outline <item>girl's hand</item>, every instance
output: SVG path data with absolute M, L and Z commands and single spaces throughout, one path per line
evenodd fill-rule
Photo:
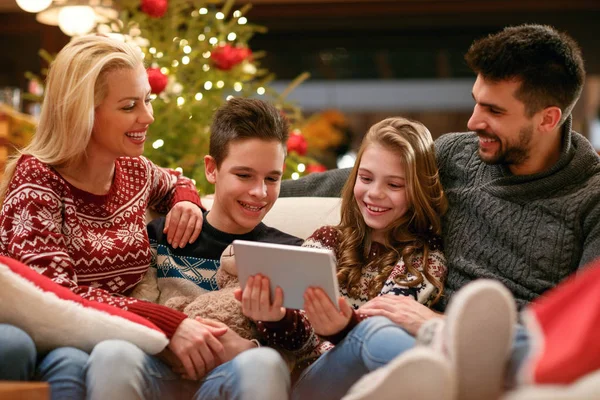
M 201 209 L 194 203 L 187 201 L 182 201 L 175 204 L 166 216 L 165 226 L 163 232 L 167 234 L 167 242 L 174 248 L 180 247 L 182 248 L 196 240 L 201 232 L 203 220 L 203 214 Z
M 279 321 L 283 319 L 287 311 L 283 306 L 283 291 L 279 286 L 275 290 L 275 294 L 272 304 L 270 300 L 270 282 L 268 278 L 259 274 L 254 276 L 249 277 L 246 283 L 244 290 L 238 289 L 234 292 L 235 298 L 242 303 L 242 308 L 243 314 L 254 321 Z
M 353 311 L 343 297 L 338 297 L 339 311 L 334 305 L 324 291 L 320 288 L 308 288 L 304 295 L 304 307 L 306 315 L 316 333 L 321 336 L 329 336 L 334 335 L 342 331 L 348 324 L 352 316 Z
M 370 316 L 378 315 L 386 317 L 402 327 L 408 332 L 415 336 L 423 323 L 427 320 L 441 316 L 411 297 L 387 294 L 382 296 L 378 296 L 372 299 L 358 309 L 358 313 Z

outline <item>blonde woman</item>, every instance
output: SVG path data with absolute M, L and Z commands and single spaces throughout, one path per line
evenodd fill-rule
M 197 238 L 203 225 L 199 196 L 192 182 L 175 171 L 159 168 L 142 156 L 147 130 L 154 119 L 150 99 L 150 87 L 139 49 L 103 36 L 88 36 L 74 39 L 60 52 L 50 68 L 46 92 L 38 129 L 31 144 L 8 167 L 0 193 L 3 202 L 0 218 L 0 254 L 16 259 L 84 298 L 122 308 L 146 318 L 163 330 L 170 340 L 163 358 L 151 357 L 130 343 L 116 340 L 98 343 L 81 369 L 87 388 L 87 397 L 93 399 L 166 398 L 170 396 L 192 397 L 196 392 L 206 399 L 219 398 L 219 391 L 232 391 L 240 386 L 236 380 L 243 370 L 270 362 L 269 354 L 261 356 L 265 349 L 250 351 L 228 363 L 223 362 L 250 347 L 246 341 L 217 323 L 190 319 L 183 313 L 162 306 L 126 297 L 147 272 L 151 255 L 145 223 L 145 212 L 148 207 L 167 214 L 165 229 L 168 242 L 174 247 L 183 247 Z M 277 368 L 276 362 L 258 369 L 265 374 Z M 251 385 L 242 389 L 253 395 Z M 210 375 L 214 368 L 222 373 Z M 270 377 L 258 376 L 257 382 Z
M 284 293 L 277 289 L 273 302 L 266 306 L 258 300 L 268 298 L 268 277 L 255 277 L 250 279 L 241 296 L 244 313 L 256 321 L 267 342 L 295 352 L 301 358 L 294 375 L 301 374 L 293 387 L 293 398 L 339 399 L 363 375 L 385 364 L 414 344 L 414 339 L 418 326 L 399 327 L 404 322 L 401 310 L 396 304 L 415 300 L 430 307 L 442 297 L 446 266 L 440 243 L 441 225 L 440 218 L 446 209 L 446 199 L 439 180 L 431 134 L 422 124 L 402 118 L 388 118 L 372 126 L 362 142 L 355 165 L 343 190 L 341 212 L 342 219 L 340 225 L 320 227 L 302 246 L 332 249 L 336 255 L 340 288 L 339 312 L 320 288 L 310 288 L 305 294 L 305 311 L 287 310 L 281 307 Z

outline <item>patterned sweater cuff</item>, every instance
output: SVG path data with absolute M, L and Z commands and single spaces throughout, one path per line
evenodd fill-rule
M 128 310 L 132 312 L 148 319 L 163 331 L 169 339 L 172 337 L 179 326 L 187 317 L 187 315 L 183 313 L 164 306 L 143 301 L 139 301 L 128 306 Z
M 346 327 L 336 334 L 328 336 L 320 336 L 325 340 L 330 342 L 335 345 L 336 345 L 346 337 L 350 331 L 360 323 L 364 318 L 360 316 L 355 312 L 353 312 L 351 317 Z
M 291 310 L 287 309 L 285 317 L 281 320 L 272 322 L 260 321 L 257 324 L 258 331 L 262 338 L 268 345 L 277 346 L 289 351 L 296 351 L 303 347 L 309 340 L 311 336 L 312 330 L 308 329 L 307 322 L 298 310 Z
M 290 309 L 286 309 L 286 314 L 281 320 L 277 321 L 257 321 L 257 327 L 265 329 L 271 332 L 276 332 L 289 330 L 290 327 L 293 327 L 295 320 L 295 314 L 294 310 Z
M 206 211 L 202 204 L 198 193 L 192 190 L 177 190 L 174 194 L 173 198 L 171 202 L 171 207 L 177 203 L 183 201 L 189 201 L 195 204 L 200 207 L 204 211 Z

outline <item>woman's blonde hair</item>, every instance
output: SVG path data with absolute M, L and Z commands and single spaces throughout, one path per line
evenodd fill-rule
M 38 126 L 30 144 L 24 148 L 7 163 L 3 180 L 0 186 L 0 202 L 4 199 L 18 159 L 23 154 L 32 155 L 42 162 L 52 166 L 63 166 L 79 160 L 85 156 L 86 148 L 90 140 L 94 123 L 95 109 L 105 99 L 107 92 L 107 74 L 112 71 L 124 68 L 134 69 L 143 64 L 142 54 L 140 50 L 121 41 L 103 36 L 91 35 L 74 39 L 60 51 L 50 67 L 46 82 L 45 94 Z
M 423 275 L 439 289 L 435 302 L 442 296 L 443 284 L 428 272 L 428 258 L 433 243 L 440 240 L 441 232 L 441 216 L 446 212 L 447 202 L 439 178 L 435 155 L 434 145 L 430 132 L 423 124 L 398 117 L 386 119 L 372 126 L 363 140 L 359 150 L 356 162 L 342 191 L 341 223 L 336 227 L 340 235 L 340 249 L 338 255 L 338 279 L 341 287 L 345 288 L 352 297 L 359 297 L 359 282 L 364 268 L 377 266 L 379 273 L 373 284 L 369 289 L 369 297 L 374 297 L 379 293 L 397 262 L 402 256 L 408 273 L 397 278 L 397 282 L 412 287 L 423 283 Z M 404 168 L 408 209 L 406 213 L 387 228 L 385 234 L 384 250 L 367 262 L 372 243 L 371 230 L 366 224 L 354 196 L 354 188 L 362 157 L 366 149 L 372 145 L 378 145 L 398 155 Z M 412 265 L 411 256 L 419 251 L 423 254 L 423 274 Z M 407 274 L 415 275 L 417 280 L 407 281 Z

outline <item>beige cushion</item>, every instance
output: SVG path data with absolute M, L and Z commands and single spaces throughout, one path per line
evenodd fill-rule
M 287 198 L 279 198 L 266 216 L 263 221 L 267 225 L 276 228 L 287 233 L 304 239 L 311 235 L 318 228 L 325 225 L 335 225 L 339 223 L 340 219 L 340 210 L 341 202 L 340 198 L 334 197 L 291 197 Z M 202 201 L 203 206 L 210 210 L 212 204 L 212 198 L 203 198 Z
M 600 370 L 587 375 L 570 385 L 543 385 L 527 386 L 521 387 L 504 395 L 501 400 L 590 400 L 600 398 Z

